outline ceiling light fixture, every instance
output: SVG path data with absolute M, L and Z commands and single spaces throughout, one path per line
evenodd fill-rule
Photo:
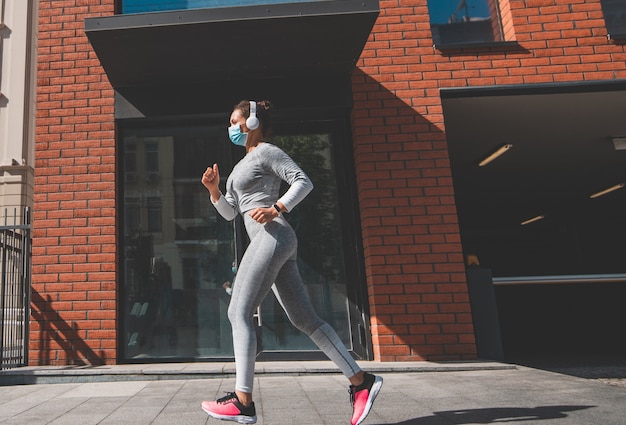
M 612 139 L 615 151 L 616 150 L 626 150 L 626 136 L 621 136 L 619 137 L 613 137 Z
M 613 186 L 603 190 L 590 195 L 590 198 L 593 199 L 602 196 L 619 189 L 623 188 L 625 185 L 624 183 L 620 183 Z
M 502 146 L 497 150 L 484 159 L 478 164 L 480 168 L 481 167 L 484 166 L 491 162 L 503 154 L 511 148 L 514 146 L 511 144 L 506 144 Z
M 521 225 L 525 225 L 541 220 L 545 218 L 545 216 L 543 215 L 539 215 L 525 221 L 521 222 Z

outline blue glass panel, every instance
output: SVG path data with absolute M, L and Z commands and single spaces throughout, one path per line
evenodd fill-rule
M 435 45 L 446 45 L 493 42 L 501 40 L 500 22 L 497 12 L 490 9 L 488 0 L 430 0 L 428 3 L 431 28 Z
M 468 21 L 474 18 L 480 18 L 485 19 L 490 17 L 490 13 L 487 0 L 429 0 L 428 5 L 431 24 L 445 24 L 462 21 Z
M 207 8 L 267 4 L 288 3 L 299 3 L 311 0 L 122 0 L 122 13 L 125 14 L 150 12 Z

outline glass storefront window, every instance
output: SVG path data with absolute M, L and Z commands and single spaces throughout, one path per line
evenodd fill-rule
M 123 136 L 124 164 L 124 240 L 125 294 L 124 319 L 126 358 L 151 357 L 171 357 L 190 358 L 233 355 L 226 315 L 228 297 L 222 286 L 230 277 L 234 251 L 234 224 L 219 219 L 209 201 L 208 193 L 198 181 L 210 158 L 221 163 L 225 172 L 233 162 L 230 151 L 225 143 L 211 143 L 219 139 L 224 130 L 203 126 L 126 129 Z
M 219 216 L 210 203 L 208 191 L 201 185 L 200 178 L 208 164 L 219 163 L 222 176 L 222 188 L 231 169 L 245 152 L 229 143 L 224 126 L 187 125 L 134 127 L 122 128 L 123 187 L 124 269 L 123 295 L 125 359 L 204 359 L 232 357 L 232 332 L 227 316 L 230 295 L 227 289 L 236 283 L 236 266 L 247 240 L 240 221 L 228 222 Z M 335 328 L 347 347 L 351 348 L 346 269 L 334 161 L 332 132 L 306 132 L 275 136 L 269 141 L 283 148 L 308 173 L 316 188 L 287 218 L 295 229 L 299 239 L 298 265 L 317 312 Z M 291 325 L 274 296 L 270 294 L 262 304 L 258 330 L 264 352 L 317 351 L 313 343 Z
M 337 190 L 334 178 L 335 167 L 331 150 L 331 137 L 327 134 L 307 134 L 274 137 L 270 140 L 290 155 L 305 171 L 313 181 L 315 188 L 295 210 L 287 215 L 290 223 L 298 233 L 298 266 L 318 314 L 334 328 L 346 346 L 350 347 L 350 338 L 346 299 L 346 278 L 345 274 Z M 316 350 L 317 348 L 309 338 L 291 325 L 275 298 L 273 296 L 266 298 L 261 310 L 263 316 L 262 337 L 264 351 L 280 351 L 288 348 L 294 350 Z
M 205 8 L 229 7 L 238 6 L 245 6 L 265 4 L 294 3 L 304 2 L 309 0 L 122 0 L 122 13 L 125 14 L 163 11 L 182 10 Z
M 494 0 L 428 0 L 428 6 L 433 40 L 435 45 L 445 45 L 483 43 L 503 41 L 502 35 L 501 24 L 498 9 L 498 1 Z

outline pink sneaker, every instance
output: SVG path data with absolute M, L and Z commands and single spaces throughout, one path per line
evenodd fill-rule
M 252 403 L 248 406 L 244 406 L 239 400 L 237 396 L 233 391 L 225 396 L 215 401 L 206 401 L 202 402 L 202 408 L 209 416 L 218 419 L 237 422 L 243 424 L 253 424 L 257 422 L 256 413 L 254 403 Z
M 357 425 L 362 423 L 369 413 L 376 397 L 382 386 L 383 381 L 382 377 L 373 375 L 366 372 L 364 375 L 364 382 L 358 386 L 351 385 L 349 390 L 351 401 L 353 408 L 353 413 L 351 421 L 351 425 Z

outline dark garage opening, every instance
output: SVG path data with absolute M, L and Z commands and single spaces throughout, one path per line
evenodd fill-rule
M 487 269 L 492 275 L 503 350 L 505 360 L 520 363 L 579 361 L 611 361 L 626 358 L 626 343 L 622 337 L 626 316 L 623 306 L 626 294 L 626 174 L 626 122 L 622 117 L 626 106 L 626 82 L 613 82 L 609 84 L 543 85 L 441 90 L 464 254 L 477 259 L 479 268 Z M 480 162 L 503 146 L 509 146 L 502 155 L 480 167 Z M 613 190 L 593 197 L 606 189 Z

